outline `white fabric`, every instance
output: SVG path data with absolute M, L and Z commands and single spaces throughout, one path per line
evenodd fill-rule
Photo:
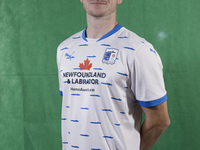
M 141 109 L 137 100 L 147 102 L 156 100 L 166 95 L 162 72 L 162 64 L 159 56 L 150 43 L 141 38 L 134 33 L 123 27 L 120 30 L 106 38 L 97 42 L 91 40 L 85 41 L 82 37 L 82 31 L 70 37 L 59 45 L 57 51 L 57 59 L 59 78 L 60 89 L 63 93 L 62 108 L 62 134 L 63 150 L 79 149 L 84 150 L 139 150 L 140 138 L 140 130 L 142 115 Z M 84 69 L 85 68 L 89 70 L 81 70 L 80 68 Z

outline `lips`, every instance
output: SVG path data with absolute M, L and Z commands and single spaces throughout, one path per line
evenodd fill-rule
M 91 1 L 91 4 L 101 5 L 105 5 L 107 3 L 104 1 Z

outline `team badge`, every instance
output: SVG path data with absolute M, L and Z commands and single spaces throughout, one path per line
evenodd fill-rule
M 106 49 L 106 50 L 103 57 L 102 62 L 107 64 L 111 64 L 112 65 L 113 63 L 114 65 L 117 58 L 119 50 L 114 48 L 110 48 Z

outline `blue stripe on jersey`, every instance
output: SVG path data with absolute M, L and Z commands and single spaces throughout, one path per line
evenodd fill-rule
M 103 136 L 103 138 L 108 138 L 113 139 L 113 137 L 111 136 Z
M 102 109 L 102 111 L 108 111 L 112 112 L 112 110 L 110 109 Z
M 87 58 L 95 58 L 97 56 L 87 56 Z
M 106 44 L 101 44 L 101 46 L 106 46 L 110 47 L 112 45 Z
M 68 144 L 68 142 L 63 142 L 63 144 Z
M 150 48 L 150 51 L 154 53 L 156 55 L 157 55 L 155 50 L 154 50 Z
M 112 97 L 110 98 L 118 101 L 122 101 L 122 99 L 119 99 L 117 98 Z
M 132 51 L 136 50 L 130 47 L 124 47 L 125 49 L 134 50 Z
M 81 70 L 81 68 L 73 68 L 73 70 Z
M 70 94 L 73 96 L 80 96 L 80 94 Z
M 70 108 L 70 106 L 66 106 L 66 108 Z
M 100 150 L 102 149 L 93 148 L 90 150 Z
M 117 37 L 122 39 L 125 38 L 129 38 L 126 36 L 122 37 Z
M 62 118 L 61 120 L 68 120 L 66 118 Z
M 82 44 L 80 45 L 79 46 L 79 47 L 88 46 L 88 44 Z
M 93 68 L 93 70 L 104 70 L 101 68 Z
M 59 92 L 60 96 L 63 96 L 63 92 L 61 91 Z
M 120 126 L 120 124 L 115 124 L 116 126 Z
M 167 100 L 167 95 L 164 96 L 156 100 L 150 101 L 142 101 L 138 100 L 139 104 L 144 107 L 151 107 L 159 105 L 163 103 Z
M 120 112 L 121 114 L 125 114 L 125 112 Z
M 77 120 L 71 120 L 71 122 L 80 122 Z
M 89 122 L 92 124 L 101 124 L 101 122 Z
M 123 27 L 119 24 L 117 24 L 113 29 L 106 34 L 96 41 L 97 42 L 98 42 L 112 35 L 121 29 Z M 88 42 L 86 38 L 86 30 L 87 28 L 83 30 L 82 35 L 83 41 L 84 39 L 87 43 Z
M 89 135 L 85 134 L 80 134 L 80 136 L 89 137 Z
M 65 81 L 62 83 L 69 83 L 69 81 Z
M 89 96 L 96 97 L 100 97 L 100 95 L 91 95 Z
M 89 110 L 89 108 L 87 108 L 81 107 L 81 109 L 85 110 Z
M 74 37 L 71 39 L 78 39 L 82 36 L 77 36 L 79 37 Z
M 76 146 L 71 145 L 72 148 L 78 148 L 80 147 Z
M 63 48 L 59 51 L 62 51 L 69 48 L 66 47 L 64 48 Z
M 101 84 L 113 86 L 112 85 L 111 83 L 107 83 L 101 82 Z
M 127 74 L 118 72 L 117 73 L 124 76 L 129 76 Z

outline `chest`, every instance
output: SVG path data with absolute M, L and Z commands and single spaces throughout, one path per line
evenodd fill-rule
M 94 80 L 92 81 L 96 84 L 100 84 L 104 83 L 109 85 L 114 84 L 116 84 L 120 82 L 124 82 L 128 79 L 129 73 L 128 67 L 126 61 L 126 54 L 122 52 L 121 48 L 112 47 L 105 45 L 100 44 L 98 45 L 94 45 L 80 44 L 82 45 L 75 46 L 68 49 L 64 51 L 60 64 L 60 66 L 63 82 L 68 82 L 76 84 L 87 84 L 84 82 L 90 82 L 89 79 Z

